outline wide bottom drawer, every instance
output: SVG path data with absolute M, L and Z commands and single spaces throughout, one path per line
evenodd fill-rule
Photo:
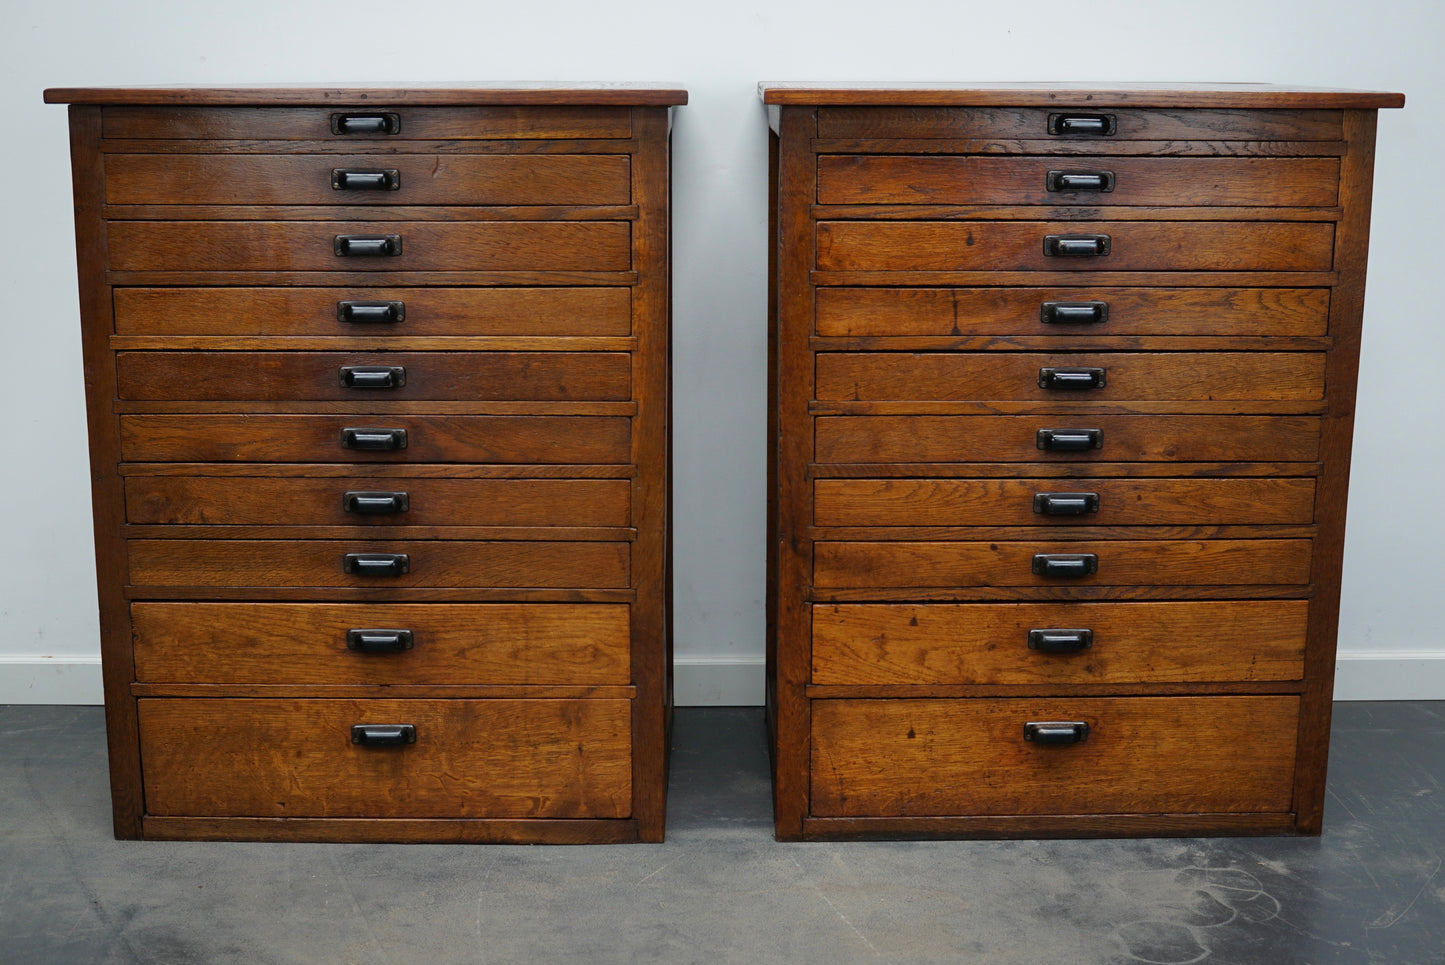
M 816 817 L 1217 813 L 1287 812 L 1291 809 L 1299 700 L 1292 696 L 1130 698 L 829 700 L 812 701 L 811 814 Z M 1049 736 L 1066 734 L 1071 727 L 1077 742 L 1048 743 Z M 1031 740 L 1025 736 L 1030 724 L 1050 725 Z
M 138 706 L 146 813 L 166 816 L 498 818 L 623 818 L 631 815 L 630 700 L 360 700 L 141 699 Z M 386 744 L 387 728 L 398 730 L 408 724 L 413 742 Z M 370 737 L 361 736 L 356 727 L 373 727 Z

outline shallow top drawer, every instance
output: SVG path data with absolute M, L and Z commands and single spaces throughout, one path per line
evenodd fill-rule
M 629 158 L 615 155 L 454 155 L 376 154 L 312 155 L 112 154 L 105 157 L 105 191 L 108 204 L 287 205 L 627 205 L 631 199 Z
M 1341 112 L 1329 110 L 1103 109 L 928 107 L 826 107 L 818 109 L 818 135 L 827 138 L 954 138 L 1003 137 L 1066 141 L 1157 140 L 1339 140 L 1342 136 Z
M 102 135 L 107 138 L 170 139 L 174 138 L 369 141 L 432 139 L 547 139 L 630 138 L 631 130 L 630 110 L 624 107 L 538 106 L 353 108 L 269 107 L 213 108 L 116 106 L 103 108 Z

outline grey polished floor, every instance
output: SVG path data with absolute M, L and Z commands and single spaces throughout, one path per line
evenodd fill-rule
M 0 963 L 131 963 L 769 962 L 842 964 L 855 962 L 1104 963 L 1206 963 L 1440 965 L 1445 959 L 1445 702 L 1337 704 L 1323 838 L 782 844 L 772 841 L 762 718 L 760 709 L 681 709 L 677 715 L 667 844 L 599 847 L 285 845 L 116 842 L 110 834 L 102 718 L 99 708 L 0 706 Z

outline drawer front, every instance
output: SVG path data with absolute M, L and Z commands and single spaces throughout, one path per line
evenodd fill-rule
M 816 268 L 827 271 L 1329 271 L 1333 265 L 1334 226 L 1330 223 L 1296 222 L 1131 222 L 1116 221 L 1060 222 L 866 222 L 826 221 L 816 223 Z M 1107 239 L 1108 253 L 1093 256 L 1051 255 L 1045 252 L 1049 237 Z
M 627 353 L 523 352 L 203 352 L 118 352 L 116 359 L 119 398 L 127 400 L 263 401 L 280 400 L 347 401 L 361 408 L 378 403 L 414 400 L 523 401 L 628 401 L 632 393 L 631 358 Z
M 840 288 L 816 289 L 816 334 L 839 337 L 1001 335 L 1057 336 L 1060 340 L 1106 336 L 1320 336 L 1326 333 L 1330 300 L 1329 289 L 1267 288 Z
M 812 703 L 811 811 L 814 816 L 896 816 L 1046 814 L 1287 812 L 1291 809 L 1299 700 L 1290 696 L 913 700 L 821 700 Z M 1073 722 L 1089 724 L 1087 740 L 1055 747 L 1023 739 L 1026 723 Z
M 1313 461 L 1319 457 L 1320 419 L 1312 417 L 1242 416 L 1087 416 L 833 416 L 816 418 L 816 460 L 821 463 L 916 463 L 1127 461 Z M 1077 451 L 1042 450 L 1041 431 L 1096 432 L 1097 447 Z
M 368 144 L 372 150 L 413 140 L 544 139 L 624 138 L 632 136 L 629 107 L 526 106 L 448 107 L 239 107 L 235 108 L 118 106 L 102 108 L 102 136 L 108 139 L 247 139 L 310 140 Z M 388 128 L 395 126 L 395 133 L 369 133 L 356 123 L 357 133 L 336 133 L 343 124 L 335 119 L 346 116 L 377 117 Z
M 119 288 L 114 290 L 115 331 L 122 335 L 201 336 L 332 336 L 355 337 L 425 336 L 628 336 L 631 332 L 631 296 L 628 288 Z
M 628 588 L 630 544 L 623 542 L 503 541 L 251 540 L 131 539 L 127 543 L 130 583 L 139 587 L 315 587 L 390 589 L 425 587 L 442 588 Z M 349 561 L 355 556 L 384 558 L 394 564 L 377 571 L 365 571 Z
M 1043 353 L 820 353 L 816 358 L 816 399 L 827 401 L 935 400 L 940 401 L 1008 400 L 1088 403 L 1131 400 L 1144 401 L 1315 400 L 1324 398 L 1325 353 L 1213 352 L 1053 354 Z
M 1310 478 L 1202 478 L 968 479 L 941 478 L 937 479 L 825 479 L 814 481 L 814 524 L 821 526 L 1153 526 L 1307 524 L 1314 519 L 1315 481 Z
M 630 164 L 626 156 L 506 155 L 282 155 L 108 154 L 105 158 L 106 203 L 120 205 L 398 205 L 626 205 L 631 201 Z M 360 174 L 382 175 L 363 182 Z M 360 182 L 381 187 L 356 187 Z
M 1310 579 L 1311 541 L 1306 539 L 1214 539 L 1206 540 L 1106 540 L 1059 543 L 1046 541 L 940 542 L 908 542 L 821 541 L 814 544 L 814 585 L 820 589 L 893 588 L 1133 586 L 1156 587 L 1204 585 L 1307 585 Z M 1077 576 L 1052 576 L 1034 572 L 1040 567 L 1039 557 L 1073 558 L 1092 555 L 1097 571 Z
M 1309 603 L 1300 600 L 1120 603 L 816 605 L 812 607 L 812 683 L 828 685 L 1021 685 L 1174 683 L 1302 680 Z
M 818 158 L 818 201 L 822 204 L 1006 204 L 1219 206 L 1334 206 L 1338 199 L 1339 161 L 1333 158 L 1141 158 L 1094 156 L 1045 157 L 824 155 Z M 1087 175 L 1099 189 L 1075 189 L 1066 175 Z
M 863 107 L 823 107 L 818 109 L 818 134 L 825 138 L 1033 138 L 1058 145 L 1061 151 L 1080 144 L 1103 144 L 1131 140 L 1312 140 L 1337 141 L 1343 136 L 1340 112 L 1329 110 L 1158 110 L 1130 108 L 1085 109 L 1066 108 Z M 1068 118 L 1104 118 L 1102 124 L 1069 124 Z
M 630 224 L 623 222 L 155 222 L 113 221 L 107 224 L 109 267 L 117 271 L 466 271 L 623 271 L 631 269 Z M 342 238 L 399 239 L 391 243 L 398 254 L 337 254 Z
M 630 479 L 458 479 L 402 476 L 322 477 L 128 476 L 124 479 L 126 519 L 131 524 L 166 525 L 307 526 L 531 526 L 624 527 L 630 524 Z
M 623 417 L 242 415 L 122 415 L 120 421 L 122 459 L 133 462 L 451 462 L 511 464 L 629 464 L 631 419 Z M 393 448 L 379 450 L 361 449 L 347 443 L 361 434 L 369 439 L 389 439 Z
M 621 818 L 631 814 L 630 702 L 625 700 L 320 700 L 142 699 L 137 703 L 147 813 L 152 815 L 365 818 L 400 817 L 471 818 Z M 353 726 L 411 724 L 416 742 L 399 746 L 371 746 L 353 743 Z
M 222 685 L 625 685 L 630 683 L 628 606 L 620 605 L 524 604 L 417 604 L 137 603 L 131 605 L 136 679 L 144 683 L 202 683 Z

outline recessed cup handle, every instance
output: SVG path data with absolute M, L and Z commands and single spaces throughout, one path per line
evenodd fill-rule
M 1023 734 L 1025 741 L 1048 746 L 1065 746 L 1079 744 L 1087 741 L 1090 731 L 1090 725 L 1084 721 L 1051 721 L 1047 722 L 1028 722 L 1023 725 Z
M 411 724 L 358 724 L 351 727 L 351 740 L 353 744 L 368 747 L 393 747 L 414 744 L 416 740 L 415 726 Z

